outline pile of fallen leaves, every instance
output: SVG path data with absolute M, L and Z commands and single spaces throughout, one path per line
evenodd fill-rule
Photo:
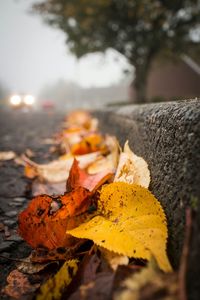
M 166 217 L 160 203 L 148 189 L 150 182 L 150 173 L 147 164 L 144 159 L 133 153 L 126 141 L 122 151 L 115 137 L 101 134 L 98 130 L 98 121 L 87 112 L 81 111 L 75 111 L 68 115 L 63 125 L 63 129 L 55 138 L 55 146 L 62 154 L 58 159 L 46 164 L 37 164 L 25 155 L 22 157 L 26 176 L 33 180 L 33 192 L 35 196 L 24 211 L 20 213 L 18 233 L 33 249 L 31 255 L 18 263 L 16 269 L 11 272 L 7 278 L 8 284 L 4 289 L 4 293 L 16 299 L 20 299 L 27 295 L 38 300 L 47 299 L 143 299 L 168 299 L 177 299 L 176 273 L 170 273 L 172 269 L 166 253 L 166 246 L 168 235 Z

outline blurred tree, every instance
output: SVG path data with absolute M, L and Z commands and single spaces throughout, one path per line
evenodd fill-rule
M 78 57 L 88 53 L 99 51 L 104 51 L 109 48 L 113 48 L 125 56 L 128 60 L 135 68 L 135 76 L 134 84 L 137 95 L 137 102 L 146 102 L 146 88 L 147 78 L 153 59 L 164 50 L 179 55 L 182 53 L 190 53 L 190 51 L 196 49 L 199 45 L 198 41 L 192 38 L 192 30 L 199 30 L 200 18 L 200 0 L 94 0 L 43 0 L 33 6 L 33 9 L 43 15 L 46 22 L 61 29 L 66 33 L 67 41 L 71 51 Z

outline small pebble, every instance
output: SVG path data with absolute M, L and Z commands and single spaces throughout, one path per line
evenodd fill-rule
M 24 204 L 23 203 L 17 202 L 13 202 L 9 203 L 9 206 L 14 207 L 20 207 Z
M 7 212 L 6 211 L 5 216 L 10 217 L 14 217 L 18 215 L 18 212 L 16 210 L 12 210 L 12 211 Z
M 15 220 L 5 220 L 3 221 L 5 225 L 10 226 L 11 226 L 15 225 L 17 221 Z
M 22 203 L 26 201 L 26 198 L 22 197 L 17 197 L 13 199 L 13 202 Z

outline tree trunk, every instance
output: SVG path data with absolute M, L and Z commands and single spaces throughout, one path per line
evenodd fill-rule
M 135 78 L 132 84 L 132 91 L 134 91 L 132 94 L 132 100 L 134 103 L 138 103 L 140 104 L 148 102 L 147 91 L 147 87 L 149 72 L 151 68 L 152 63 L 158 52 L 158 49 L 154 48 L 153 49 L 151 48 L 148 53 L 147 52 L 145 56 L 131 59 L 130 62 L 135 68 Z
M 134 99 L 133 98 L 134 103 L 146 103 L 147 101 L 147 87 L 148 71 L 148 67 L 146 66 L 135 66 L 135 71 L 136 69 L 135 75 L 135 79 L 133 83 L 134 88 L 135 92 Z

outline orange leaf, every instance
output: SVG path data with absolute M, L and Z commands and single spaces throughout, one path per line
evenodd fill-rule
M 90 114 L 89 113 L 89 112 L 82 110 L 75 110 L 77 111 L 73 111 L 69 114 L 68 115 L 66 119 L 67 122 L 70 127 L 74 126 L 74 125 L 83 127 L 88 128 L 90 125 L 91 119 L 92 119 Z
M 27 164 L 24 169 L 24 173 L 26 177 L 31 179 L 35 178 L 38 174 L 37 171 L 35 167 Z
M 87 215 L 82 213 L 87 212 L 91 204 L 91 193 L 83 187 L 78 187 L 70 193 L 66 193 L 62 196 L 58 197 L 51 197 L 47 195 L 43 195 L 33 198 L 29 205 L 19 216 L 19 234 L 34 248 L 44 247 L 51 250 L 60 247 L 66 247 L 74 245 L 76 240 L 70 238 L 70 236 L 65 234 L 66 230 L 74 228 L 82 222 Z
M 67 190 L 71 190 L 81 186 L 87 189 L 92 192 L 96 190 L 103 184 L 112 177 L 112 173 L 105 170 L 102 171 L 96 174 L 91 174 L 93 175 L 88 174 L 85 170 L 81 169 L 77 160 L 75 158 L 73 164 L 73 166 L 72 164 L 67 182 Z
M 95 133 L 94 135 L 93 133 L 83 137 L 80 142 L 76 143 L 75 144 L 71 146 L 71 153 L 74 155 L 81 155 L 93 152 L 100 151 L 104 153 L 104 152 L 108 151 L 107 147 L 104 141 L 104 139 L 102 135 Z

